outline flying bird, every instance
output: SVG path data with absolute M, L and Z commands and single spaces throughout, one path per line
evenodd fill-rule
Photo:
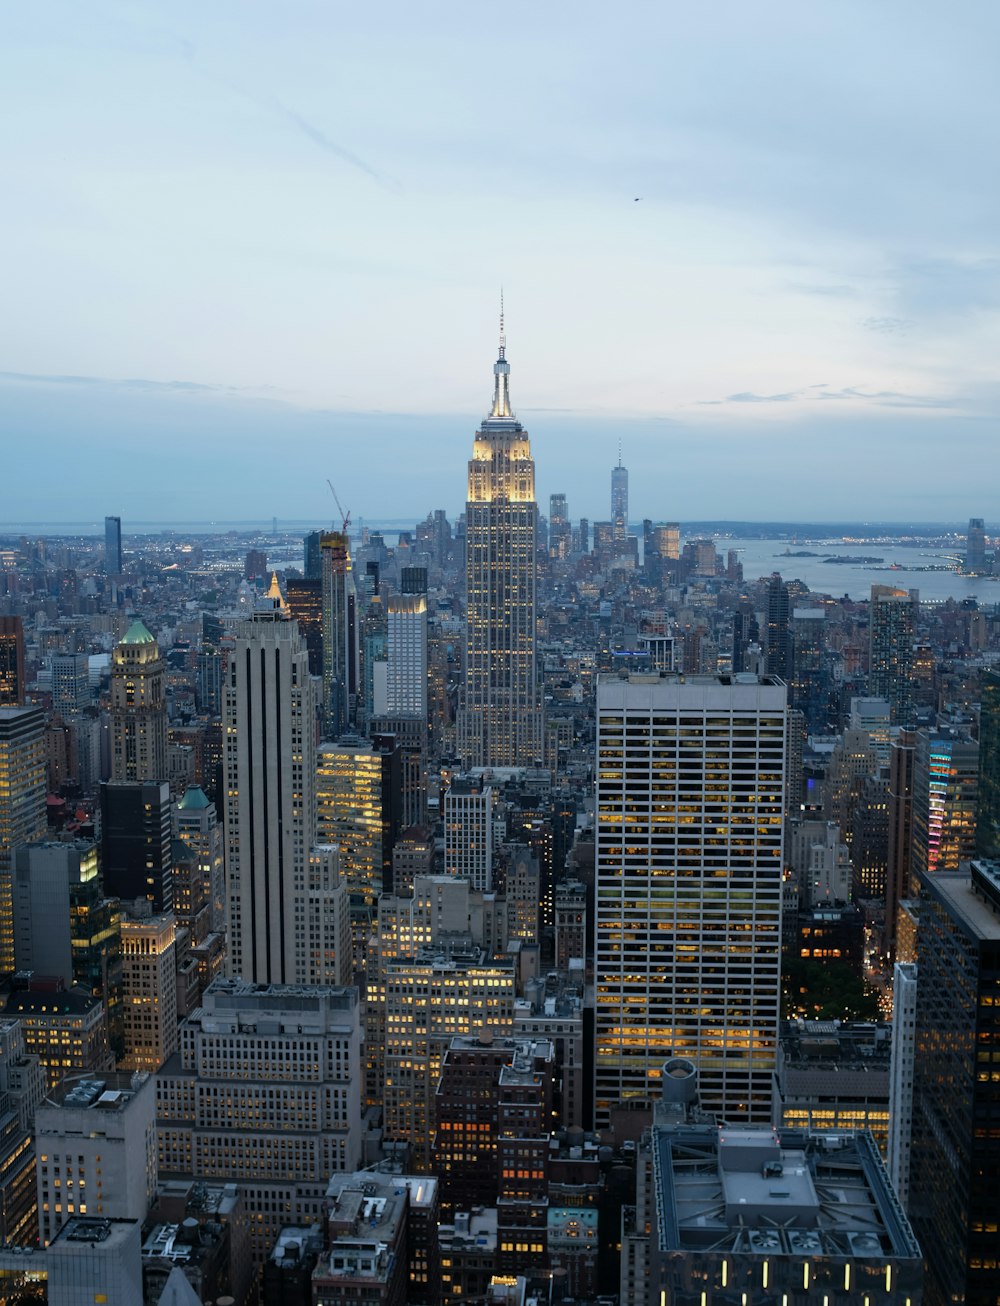
M 641 202 L 639 201 L 643 198 L 641 197 L 635 197 L 634 200 L 634 202 Z

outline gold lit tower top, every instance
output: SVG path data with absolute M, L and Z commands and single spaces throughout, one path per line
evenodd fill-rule
M 534 467 L 528 435 L 513 413 L 510 401 L 509 384 L 510 366 L 505 357 L 506 345 L 503 303 L 501 295 L 500 332 L 498 358 L 494 365 L 494 396 L 490 413 L 483 421 L 474 438 L 473 456 L 469 464 L 468 499 L 470 503 L 535 503 Z

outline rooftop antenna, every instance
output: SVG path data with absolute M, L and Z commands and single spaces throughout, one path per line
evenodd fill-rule
M 504 359 L 505 355 L 505 323 L 503 287 L 501 287 L 500 304 L 500 334 L 499 357 Z

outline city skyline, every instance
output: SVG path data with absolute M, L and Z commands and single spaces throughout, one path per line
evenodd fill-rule
M 584 5 L 569 44 L 559 17 L 514 3 L 505 18 L 456 8 L 433 35 L 402 6 L 385 23 L 303 2 L 290 22 L 262 8 L 172 6 L 169 21 L 148 3 L 85 16 L 72 6 L 46 1 L 9 17 L 0 100 L 21 129 L 12 152 L 21 185 L 0 226 L 17 259 L 11 269 L 0 381 L 0 424 L 13 435 L 11 475 L 28 481 L 40 441 L 50 462 L 73 462 L 73 489 L 45 486 L 19 509 L 24 520 L 72 519 L 73 495 L 102 493 L 128 517 L 317 516 L 326 508 L 322 478 L 304 485 L 303 467 L 337 468 L 351 499 L 400 515 L 404 494 L 457 505 L 461 485 L 442 495 L 483 401 L 477 365 L 492 335 L 492 306 L 503 282 L 519 369 L 520 418 L 544 438 L 538 490 L 567 492 L 572 511 L 595 519 L 620 437 L 632 474 L 635 517 L 748 516 L 747 484 L 762 518 L 797 500 L 832 516 L 969 517 L 998 489 L 988 455 L 1000 408 L 993 364 L 1000 297 L 996 185 L 983 167 L 998 91 L 982 53 L 999 16 L 983 3 L 959 26 L 929 7 L 848 5 L 834 16 L 776 2 L 763 17 L 728 3 L 711 16 L 642 9 L 636 24 Z M 501 105 L 478 93 L 482 49 L 509 68 L 515 90 Z M 685 503 L 660 511 L 656 491 L 682 483 Z M 144 442 L 144 485 L 120 452 Z M 498 152 L 509 204 L 494 203 Z M 410 477 L 383 477 L 405 458 Z

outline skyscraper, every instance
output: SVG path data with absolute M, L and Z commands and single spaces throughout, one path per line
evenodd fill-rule
M 921 882 L 917 940 L 918 963 L 908 1212 L 924 1251 L 928 1270 L 924 1299 L 926 1306 L 963 1302 L 970 1306 L 995 1302 L 1000 1294 L 1000 1266 L 997 1259 L 997 1227 L 1000 1220 L 1000 1130 L 1000 1077 L 995 1073 L 997 995 L 1000 990 L 1000 866 L 995 861 L 972 862 L 971 873 L 927 875 Z
M 567 557 L 571 547 L 571 529 L 568 515 L 566 494 L 562 493 L 550 494 L 549 509 L 549 521 L 548 552 L 550 557 L 560 559 Z
M 12 853 L 17 845 L 44 839 L 47 827 L 44 729 L 45 720 L 42 708 L 32 707 L 0 708 L 0 974 L 12 971 L 15 965 L 12 896 Z
M 323 587 L 321 574 L 314 577 L 290 577 L 286 582 L 287 603 L 290 617 L 298 622 L 300 630 L 307 646 L 311 674 L 319 678 L 323 677 Z M 315 535 L 318 541 L 319 535 L 317 531 Z
M 0 616 L 0 707 L 23 705 L 25 686 L 25 645 L 22 619 L 18 616 Z
M 628 469 L 622 465 L 620 449 L 618 465 L 611 470 L 611 516 L 615 541 L 623 541 L 628 535 L 629 488 Z
M 890 747 L 888 805 L 888 842 L 884 950 L 889 960 L 894 962 L 896 954 L 897 918 L 900 902 L 908 896 L 912 853 L 913 776 L 914 772 L 915 732 L 903 729 Z
M 972 572 L 982 572 L 985 568 L 985 537 L 984 522 L 983 518 L 971 518 L 968 527 L 965 566 L 966 570 Z
M 472 460 L 468 464 L 468 499 L 466 511 L 466 556 L 467 612 L 465 680 L 459 720 L 459 751 L 467 766 L 531 766 L 542 757 L 542 712 L 536 665 L 536 542 L 537 520 L 533 461 L 527 432 L 512 414 L 509 396 L 509 375 L 502 315 L 499 356 L 494 367 L 494 397 L 491 411 L 475 435 Z
M 357 598 L 347 534 L 340 530 L 321 533 L 320 542 L 322 581 L 323 716 L 325 737 L 336 738 L 353 724 L 358 692 L 359 642 Z
M 766 662 L 768 674 L 777 676 L 789 683 L 792 678 L 792 648 L 790 628 L 790 610 L 788 588 L 778 573 L 774 573 L 769 581 L 768 596 L 766 640 Z
M 83 710 L 90 703 L 89 662 L 87 655 L 79 653 L 52 654 L 50 662 L 53 710 L 60 715 L 73 715 Z
M 109 576 L 119 576 L 122 571 L 121 518 L 117 516 L 105 516 L 105 571 Z
M 598 760 L 596 852 L 596 1106 L 598 1127 L 607 1127 L 615 1103 L 654 1097 L 661 1065 L 674 1054 L 697 1062 L 704 1106 L 729 1120 L 768 1122 L 778 1036 L 786 688 L 772 677 L 689 676 L 684 678 L 634 673 L 627 677 L 601 677 L 597 686 Z
M 169 784 L 163 780 L 113 781 L 101 785 L 102 869 L 106 893 L 126 901 L 144 898 L 150 900 L 154 913 L 169 911 L 173 905 L 171 802 Z
M 260 613 L 255 619 L 236 623 L 224 694 L 224 789 L 226 793 L 225 854 L 230 930 L 229 973 L 260 984 L 307 983 L 309 943 L 306 882 L 316 823 L 315 776 L 316 767 L 314 682 L 309 673 L 307 651 L 296 624 L 271 613 Z
M 976 823 L 976 847 L 978 856 L 996 859 L 1000 858 L 1000 673 L 994 670 L 986 670 L 982 678 L 979 738 L 979 770 L 978 805 Z
M 113 653 L 111 678 L 112 754 L 111 779 L 117 781 L 161 780 L 167 778 L 167 730 L 164 691 L 164 666 L 156 639 L 139 619 L 133 622 Z
M 476 777 L 455 777 L 444 795 L 445 873 L 468 881 L 473 889 L 488 892 L 493 888 L 493 822 L 494 790 Z
M 388 640 L 386 666 L 386 690 L 384 711 L 377 708 L 376 714 L 380 716 L 412 718 L 427 722 L 428 674 L 427 651 L 427 604 L 425 595 L 391 595 L 387 604 Z
M 975 855 L 978 787 L 979 747 L 976 742 L 955 730 L 933 731 L 922 729 L 917 731 L 913 775 L 911 870 L 910 894 L 916 893 L 921 876 L 958 871 L 962 862 Z
M 870 620 L 869 694 L 874 697 L 882 697 L 889 701 L 893 725 L 908 725 L 914 696 L 914 627 L 916 604 L 908 592 L 874 584 L 871 591 Z

